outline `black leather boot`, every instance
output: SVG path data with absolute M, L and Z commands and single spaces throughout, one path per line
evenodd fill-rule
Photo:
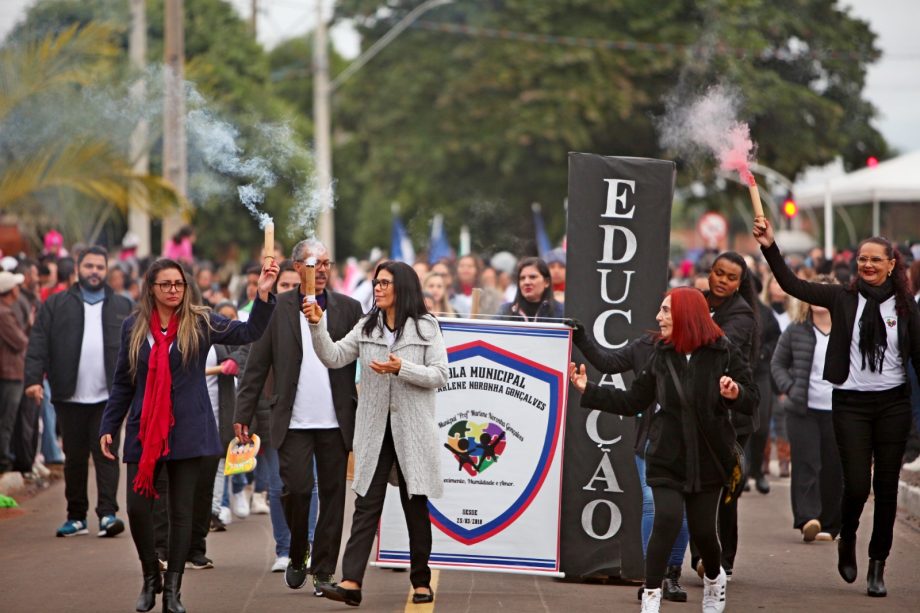
M 163 589 L 163 613 L 186 613 L 186 609 L 182 604 L 180 600 L 180 595 L 182 573 L 174 571 L 166 571 Z
M 885 561 L 870 559 L 867 580 L 867 592 L 870 597 L 883 597 L 887 596 L 887 590 L 884 584 L 884 575 Z
M 662 584 L 662 595 L 665 600 L 677 602 L 687 602 L 687 592 L 683 590 L 679 583 L 681 572 L 681 566 L 668 566 Z
M 136 602 L 136 611 L 141 612 L 147 612 L 154 608 L 156 594 L 162 592 L 162 579 L 158 560 L 155 556 L 153 559 L 142 563 L 143 575 L 143 586 Z
M 855 539 L 851 540 L 846 540 L 841 537 L 838 541 L 838 571 L 842 578 L 848 583 L 854 583 L 857 577 L 856 543 Z

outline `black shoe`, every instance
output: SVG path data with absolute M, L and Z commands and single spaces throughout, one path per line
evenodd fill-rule
M 220 532 L 226 531 L 226 526 L 220 518 L 218 514 L 212 513 L 210 518 L 209 531 Z
M 327 574 L 319 573 L 313 575 L 314 596 L 319 597 L 323 597 L 322 587 L 335 587 L 336 583 L 332 574 Z
M 841 576 L 847 583 L 851 583 L 855 582 L 858 573 L 856 555 L 856 540 L 846 540 L 841 537 L 838 541 L 838 571 Z
M 429 588 L 429 593 L 413 592 L 412 599 L 413 604 L 421 604 L 430 603 L 434 602 L 434 592 Z
M 136 602 L 136 611 L 141 612 L 147 612 L 154 608 L 156 594 L 161 593 L 163 588 L 162 579 L 160 572 L 159 564 L 157 560 L 142 563 L 143 575 L 143 586 Z
M 638 600 L 641 601 L 645 590 L 645 584 L 642 584 L 638 589 Z
M 755 479 L 755 487 L 759 493 L 765 495 L 769 493 L 771 488 L 769 482 L 765 476 L 761 475 Z
M 870 559 L 867 580 L 867 592 L 870 597 L 883 597 L 887 596 L 887 590 L 884 584 L 884 575 L 885 561 Z
M 295 589 L 301 589 L 306 583 L 308 572 L 305 560 L 301 560 L 299 563 L 291 559 L 285 571 L 284 580 L 288 588 Z
M 179 571 L 166 571 L 163 589 L 163 613 L 186 613 L 186 610 L 180 600 L 181 592 L 180 594 L 182 575 Z
M 332 586 L 323 586 L 320 588 L 324 597 L 330 600 L 341 602 L 351 606 L 359 606 L 362 599 L 361 589 L 348 589 L 344 588 L 340 585 L 334 585 Z
M 666 600 L 677 602 L 687 602 L 687 592 L 683 590 L 679 582 L 681 574 L 681 566 L 669 566 L 666 571 L 665 577 L 662 583 L 662 597 Z
M 199 554 L 189 558 L 185 564 L 185 568 L 188 569 L 201 570 L 214 568 L 213 561 L 204 555 Z

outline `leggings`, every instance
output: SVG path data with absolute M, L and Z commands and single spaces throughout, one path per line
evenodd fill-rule
M 653 588 L 661 585 L 673 544 L 680 531 L 685 510 L 690 535 L 703 560 L 707 578 L 714 579 L 719 576 L 721 564 L 721 549 L 717 532 L 716 517 L 721 493 L 721 489 L 689 494 L 671 488 L 652 486 L 655 508 L 654 524 L 648 545 L 646 559 L 646 586 Z
M 154 474 L 154 483 L 161 470 L 166 469 L 169 480 L 168 506 L 169 528 L 168 569 L 182 573 L 191 543 L 193 509 L 196 486 L 199 478 L 201 457 L 186 459 L 161 461 L 157 463 Z M 133 482 L 138 470 L 138 463 L 127 463 L 127 511 L 131 533 L 140 561 L 149 563 L 157 561 L 156 554 L 153 515 L 154 498 L 149 498 L 136 493 L 133 488 Z
M 874 491 L 875 505 L 872 535 L 869 545 L 869 559 L 885 561 L 892 545 L 894 523 L 897 511 L 898 480 L 911 422 L 911 413 L 908 386 L 904 385 L 878 392 L 865 392 L 834 389 L 832 400 L 834 429 L 843 471 L 842 525 L 840 535 L 842 540 L 855 541 L 861 513 L 870 493 L 870 484 Z

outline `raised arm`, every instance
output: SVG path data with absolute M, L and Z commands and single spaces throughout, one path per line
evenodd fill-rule
M 843 291 L 843 287 L 827 284 L 811 283 L 797 277 L 786 263 L 774 239 L 772 227 L 769 221 L 764 218 L 758 218 L 755 222 L 753 234 L 756 240 L 760 243 L 762 252 L 778 283 L 786 293 L 806 302 L 831 309 L 838 292 Z
M 321 362 L 329 369 L 341 368 L 355 361 L 359 355 L 359 338 L 365 318 L 361 318 L 355 325 L 349 333 L 337 342 L 332 341 L 327 329 L 327 318 L 324 314 L 317 323 L 310 322 L 309 327 L 314 349 Z
M 632 340 L 625 346 L 619 349 L 607 350 L 600 347 L 588 334 L 583 324 L 579 321 L 573 319 L 573 342 L 590 364 L 596 369 L 603 373 L 612 374 L 619 374 L 630 370 L 639 371 L 644 364 L 647 355 L 641 355 L 639 347 L 643 337 Z

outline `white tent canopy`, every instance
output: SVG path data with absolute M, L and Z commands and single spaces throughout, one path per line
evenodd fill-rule
M 805 181 L 796 185 L 794 193 L 797 204 L 803 208 L 813 208 L 824 207 L 825 250 L 828 254 L 832 252 L 833 238 L 833 208 L 836 204 L 841 206 L 872 203 L 872 234 L 877 235 L 880 229 L 880 202 L 920 202 L 920 150 L 879 163 L 876 167 L 869 167 L 817 181 Z
M 885 201 L 889 202 L 920 201 L 920 151 L 915 151 L 880 163 L 876 166 L 864 168 L 830 179 L 823 183 L 809 183 L 795 188 L 796 202 L 802 207 L 811 208 L 823 206 L 828 196 L 834 205 L 846 205 L 861 204 Z

